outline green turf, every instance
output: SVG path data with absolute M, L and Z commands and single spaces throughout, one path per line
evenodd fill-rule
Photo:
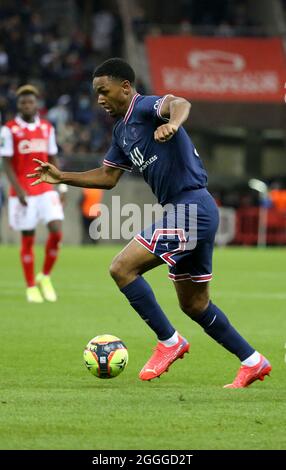
M 243 390 L 223 390 L 222 385 L 232 380 L 239 364 L 236 359 L 211 340 L 193 323 L 179 311 L 171 281 L 167 280 L 165 267 L 158 268 L 146 276 L 151 283 L 160 302 L 179 330 L 192 341 L 192 353 L 172 366 L 169 372 L 153 382 L 143 383 L 137 378 L 138 372 L 148 358 L 155 343 L 153 335 L 116 288 L 108 274 L 108 266 L 114 254 L 118 251 L 118 247 L 63 248 L 60 260 L 54 274 L 54 279 L 60 298 L 56 304 L 28 305 L 24 297 L 24 286 L 18 261 L 18 248 L 10 246 L 0 246 L 0 356 L 1 360 L 0 449 L 282 449 L 286 447 L 285 364 L 286 321 L 285 314 L 286 292 L 286 250 L 224 249 L 215 250 L 215 279 L 212 283 L 212 298 L 229 316 L 232 321 L 249 340 L 270 359 L 273 365 L 272 377 Z M 127 370 L 117 378 L 108 381 L 94 378 L 83 365 L 82 352 L 86 343 L 94 336 L 103 333 L 110 333 L 121 337 L 128 346 L 130 359 Z M 37 248 L 38 261 L 42 255 L 42 247 Z

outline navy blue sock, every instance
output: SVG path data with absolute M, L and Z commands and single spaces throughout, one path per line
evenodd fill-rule
M 169 321 L 156 300 L 153 292 L 149 284 L 145 281 L 143 277 L 139 276 L 136 279 L 120 290 L 128 299 L 131 305 L 156 334 L 159 340 L 165 340 L 170 338 L 176 331 Z
M 192 319 L 195 321 L 201 326 L 207 334 L 229 351 L 237 356 L 242 361 L 243 361 L 256 351 L 249 345 L 245 339 L 240 336 L 240 335 L 230 323 L 226 316 L 217 306 L 210 302 L 206 310 L 199 316 Z

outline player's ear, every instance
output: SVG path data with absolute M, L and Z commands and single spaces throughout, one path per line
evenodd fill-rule
M 127 95 L 129 94 L 131 89 L 131 85 L 129 81 L 128 80 L 124 80 L 122 83 L 123 92 L 126 96 Z

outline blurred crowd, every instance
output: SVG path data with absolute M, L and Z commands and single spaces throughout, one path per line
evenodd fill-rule
M 119 13 L 107 6 L 103 0 L 84 2 L 74 0 L 75 15 L 69 24 L 67 20 L 69 12 L 62 11 L 62 18 L 56 18 L 52 21 L 43 6 L 46 2 L 36 2 L 32 0 L 1 0 L 0 5 L 0 110 L 2 123 L 11 119 L 16 111 L 15 92 L 18 86 L 31 81 L 41 90 L 41 115 L 48 118 L 56 127 L 60 149 L 63 155 L 72 155 L 104 153 L 109 145 L 113 122 L 108 115 L 97 107 L 91 85 L 92 72 L 97 65 L 108 57 L 122 55 L 123 39 L 122 26 Z M 179 0 L 175 3 L 161 0 L 155 2 L 138 0 L 133 16 L 133 27 L 138 39 L 142 41 L 146 33 L 161 33 L 171 22 L 182 33 L 193 33 L 198 25 L 202 28 L 211 28 L 211 34 L 226 36 L 241 34 L 243 29 L 253 25 L 250 21 L 245 1 L 231 0 Z M 141 82 L 138 86 L 140 93 L 146 92 Z M 58 7 L 64 3 L 51 1 L 51 9 L 54 2 Z M 86 4 L 91 8 L 88 16 L 85 10 Z
M 249 3 L 245 0 L 179 0 L 175 2 L 164 2 L 164 0 L 159 0 L 153 2 L 149 9 L 146 9 L 146 0 L 140 0 L 140 7 L 136 9 L 133 21 L 133 25 L 134 31 L 139 40 L 143 40 L 146 34 L 192 34 L 226 37 L 239 36 L 264 36 L 263 29 L 260 24 L 252 20 L 249 10 Z
M 0 110 L 2 123 L 12 118 L 16 111 L 15 91 L 19 85 L 30 82 L 38 86 L 41 92 L 41 115 L 48 118 L 56 127 L 60 149 L 63 154 L 87 154 L 105 151 L 109 144 L 112 126 L 112 121 L 107 114 L 95 106 L 95 98 L 92 92 L 92 73 L 97 64 L 111 56 L 121 55 L 122 41 L 121 23 L 117 14 L 95 7 L 101 2 L 94 2 L 94 9 L 90 22 L 89 32 L 84 32 L 80 27 L 83 13 L 79 6 L 77 12 L 77 20 L 72 30 L 67 33 L 62 22 L 47 23 L 43 11 L 37 11 L 29 0 L 11 0 L 7 3 L 3 0 L 0 4 Z
M 220 187 L 212 186 L 209 188 L 219 207 L 230 207 L 235 209 L 242 208 L 247 208 L 260 206 L 261 204 L 269 208 L 274 208 L 279 211 L 286 213 L 286 178 L 266 180 L 265 182 L 267 186 L 268 190 L 267 194 L 262 199 L 258 192 L 252 189 L 244 183 L 234 185 L 232 188 L 228 187 L 224 189 Z

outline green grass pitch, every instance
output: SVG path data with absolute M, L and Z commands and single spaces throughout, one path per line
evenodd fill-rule
M 271 377 L 242 390 L 225 390 L 221 387 L 233 379 L 239 365 L 238 360 L 206 336 L 198 326 L 180 312 L 172 283 L 167 278 L 167 268 L 163 266 L 146 275 L 153 287 L 159 301 L 179 331 L 191 341 L 191 354 L 174 364 L 168 373 L 152 382 L 142 383 L 138 378 L 138 373 L 150 355 L 155 342 L 154 335 L 130 307 L 109 276 L 108 266 L 119 247 L 63 247 L 54 275 L 54 281 L 60 298 L 56 304 L 30 305 L 25 302 L 23 281 L 18 260 L 18 248 L 14 246 L 0 246 L 0 356 L 1 360 L 0 443 L 1 449 L 208 449 L 285 449 L 286 443 L 286 366 L 285 361 L 286 325 L 286 251 L 282 249 L 216 249 L 214 264 L 215 277 L 212 283 L 212 299 L 226 312 L 233 323 L 245 337 L 271 360 L 273 367 Z M 109 333 L 120 337 L 127 345 L 129 352 L 129 365 L 123 374 L 112 380 L 95 379 L 85 368 L 82 354 L 85 345 L 94 335 Z M 37 263 L 39 267 L 43 254 L 43 247 L 37 247 Z

